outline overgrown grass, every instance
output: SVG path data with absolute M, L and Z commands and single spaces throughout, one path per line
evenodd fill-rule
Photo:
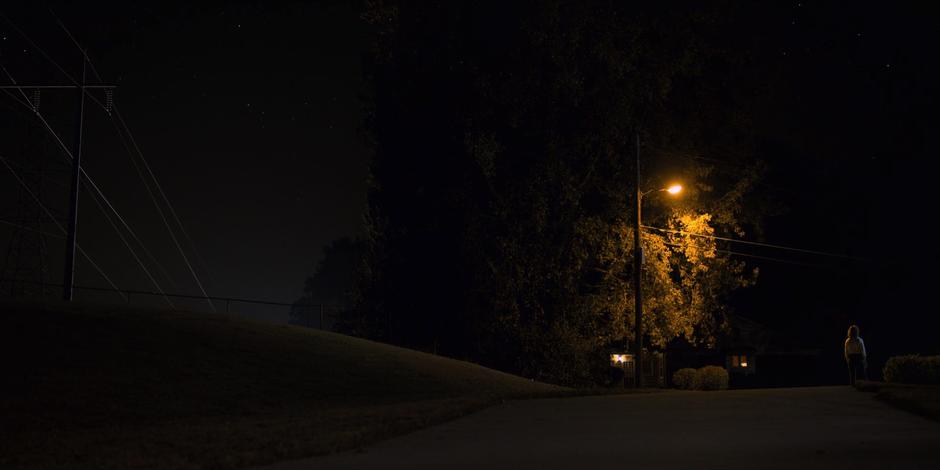
M 940 422 L 940 386 L 936 385 L 904 384 L 867 381 L 858 381 L 856 387 L 862 391 L 875 393 L 875 398 L 899 408 Z
M 128 309 L 87 305 L 0 303 L 0 351 L 4 364 L 0 386 L 0 468 L 230 468 L 333 452 L 453 418 L 504 399 L 567 395 L 574 391 L 524 379 L 468 363 L 341 335 L 294 327 L 257 323 L 232 316 Z

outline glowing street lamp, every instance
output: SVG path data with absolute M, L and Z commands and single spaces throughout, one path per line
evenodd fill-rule
M 622 364 L 624 364 L 632 360 L 632 355 L 628 354 L 619 354 L 615 353 L 610 355 L 611 364 L 618 367 Z
M 634 354 L 635 360 L 634 374 L 636 387 L 642 387 L 642 296 L 641 285 L 642 263 L 641 227 L 642 205 L 643 196 L 650 193 L 665 191 L 675 196 L 682 191 L 682 186 L 677 183 L 665 188 L 643 192 L 640 187 L 639 133 L 636 138 L 636 211 L 634 237 L 634 286 L 635 308 Z

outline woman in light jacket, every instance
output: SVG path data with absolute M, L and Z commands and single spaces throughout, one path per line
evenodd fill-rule
M 863 378 L 867 381 L 867 355 L 865 345 L 863 340 L 859 335 L 859 328 L 855 325 L 851 325 L 848 330 L 847 337 L 844 344 L 844 354 L 847 364 L 849 372 L 849 384 L 853 386 L 858 378 Z

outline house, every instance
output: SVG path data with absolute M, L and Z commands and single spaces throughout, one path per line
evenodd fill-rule
M 729 317 L 730 330 L 720 337 L 713 348 L 692 345 L 683 338 L 676 339 L 668 345 L 665 352 L 666 360 L 665 374 L 670 385 L 672 376 L 678 369 L 689 367 L 697 368 L 709 365 L 721 366 L 728 370 L 731 388 L 744 388 L 814 385 L 823 382 L 820 361 L 820 350 L 798 345 L 760 323 L 739 315 L 733 315 Z

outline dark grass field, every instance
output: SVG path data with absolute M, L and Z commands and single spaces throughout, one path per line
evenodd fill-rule
M 296 327 L 264 324 L 224 315 L 138 310 L 93 305 L 35 304 L 1 302 L 0 352 L 3 362 L 0 402 L 0 468 L 230 468 L 327 453 L 349 448 L 453 418 L 503 400 L 572 394 L 571 390 L 535 382 L 468 363 L 346 336 Z
M 940 386 L 936 385 L 905 384 L 868 381 L 859 381 L 856 386 L 861 391 L 875 393 L 875 398 L 891 405 L 936 421 L 940 421 Z

